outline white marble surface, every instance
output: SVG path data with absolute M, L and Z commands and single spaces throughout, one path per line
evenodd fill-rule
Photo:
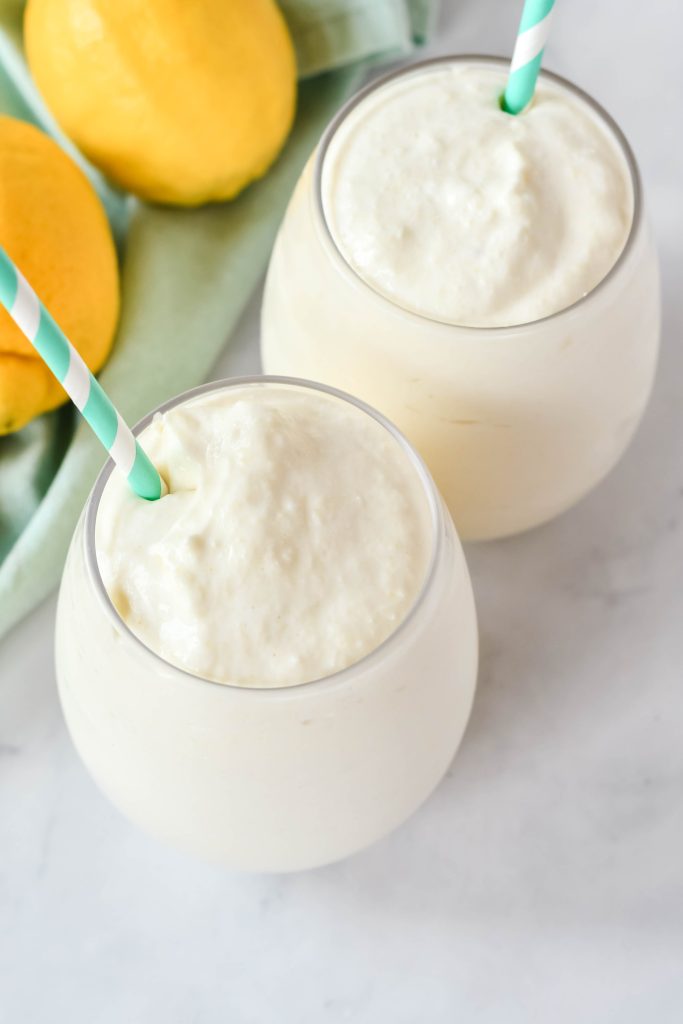
M 663 262 L 665 309 L 664 346 L 656 391 L 646 420 L 628 456 L 591 498 L 555 523 L 518 539 L 468 549 L 482 624 L 482 664 L 478 695 L 467 738 L 445 782 L 415 818 L 386 841 L 342 864 L 302 875 L 267 878 L 226 874 L 168 851 L 129 827 L 97 792 L 70 747 L 57 703 L 52 666 L 53 601 L 49 601 L 0 645 L 0 1015 L 1 1024 L 236 1024 L 526 1022 L 599 1022 L 677 1024 L 683 1019 L 683 483 L 683 334 L 682 68 L 680 57 L 683 10 L 675 0 L 650 5 L 573 0 L 559 5 L 546 63 L 590 90 L 621 120 L 641 162 Z M 434 51 L 506 51 L 514 34 L 517 4 L 493 0 L 447 1 Z M 217 376 L 257 369 L 257 296 L 217 370 Z

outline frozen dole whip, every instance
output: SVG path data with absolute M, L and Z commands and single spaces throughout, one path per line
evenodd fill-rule
M 347 395 L 310 382 L 278 378 L 252 378 L 213 383 L 178 397 L 148 416 L 138 437 L 169 488 L 157 501 L 144 501 L 109 463 L 96 483 L 72 541 L 60 591 L 56 635 L 57 680 L 66 722 L 81 759 L 106 795 L 126 816 L 165 842 L 226 866 L 253 871 L 294 871 L 339 859 L 381 838 L 411 815 L 443 777 L 461 741 L 472 705 L 477 669 L 476 616 L 467 565 L 450 517 L 422 461 L 401 434 L 375 411 Z
M 339 387 L 365 400 L 393 421 L 423 456 L 463 538 L 486 539 L 509 535 L 543 523 L 570 508 L 606 475 L 627 447 L 641 417 L 651 389 L 659 340 L 660 306 L 657 257 L 646 218 L 638 169 L 626 139 L 606 112 L 571 83 L 542 71 L 530 98 L 513 113 L 503 108 L 510 64 L 497 58 L 446 57 L 403 69 L 363 90 L 332 122 L 294 192 L 271 257 L 262 309 L 262 359 L 266 373 L 293 374 Z
M 169 662 L 205 678 L 238 685 L 272 687 L 303 683 L 344 669 L 375 649 L 396 629 L 415 600 L 425 578 L 430 546 L 428 511 L 416 472 L 395 438 L 382 425 L 356 407 L 322 392 L 259 387 L 208 394 L 156 416 L 140 438 L 171 492 L 156 502 L 140 502 L 119 475 L 112 475 L 103 494 L 97 520 L 97 557 L 105 586 L 120 616 L 145 644 Z
M 323 203 L 328 224 L 344 257 L 369 284 L 407 310 L 457 325 L 485 327 L 509 326 L 537 320 L 561 310 L 591 291 L 612 267 L 625 245 L 632 219 L 633 198 L 627 164 L 613 139 L 581 100 L 545 79 L 539 85 L 531 107 L 521 116 L 513 117 L 500 110 L 501 74 L 482 65 L 453 65 L 419 78 L 399 79 L 393 86 L 377 92 L 348 117 L 332 139 L 323 170 Z

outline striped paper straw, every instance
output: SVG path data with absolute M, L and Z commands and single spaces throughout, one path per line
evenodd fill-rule
M 162 482 L 159 474 L 79 354 L 66 337 L 23 276 L 0 246 L 0 302 L 55 376 L 104 446 L 137 495 L 148 500 L 160 499 L 162 491 Z
M 549 31 L 554 0 L 525 0 L 507 82 L 501 104 L 504 111 L 515 115 L 520 113 L 532 99 Z

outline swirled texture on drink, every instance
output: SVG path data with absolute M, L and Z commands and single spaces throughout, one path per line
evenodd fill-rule
M 537 320 L 568 307 L 593 289 L 614 265 L 626 242 L 632 221 L 633 197 L 629 169 L 615 142 L 584 100 L 541 76 L 532 105 L 518 117 L 502 112 L 499 101 L 506 80 L 501 72 L 474 64 L 464 67 L 446 66 L 386 84 L 351 112 L 332 138 L 323 165 L 323 205 L 330 230 L 344 257 L 366 282 L 404 308 L 452 324 L 486 327 L 508 326 Z
M 169 493 L 154 503 L 139 499 L 115 472 L 105 486 L 96 522 L 97 559 L 106 589 L 121 617 L 148 647 L 173 664 L 208 679 L 245 686 L 281 687 L 322 677 L 353 664 L 380 645 L 400 625 L 421 589 L 429 560 L 431 531 L 428 505 L 418 472 L 400 442 L 380 423 L 351 404 L 320 392 L 281 385 L 250 385 L 208 393 L 157 416 L 141 435 L 142 443 L 169 486 Z

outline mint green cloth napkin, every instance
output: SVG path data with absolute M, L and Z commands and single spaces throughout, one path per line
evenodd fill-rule
M 264 269 L 281 218 L 301 168 L 335 109 L 359 86 L 368 64 L 404 56 L 427 35 L 437 0 L 283 0 L 282 7 L 294 37 L 301 79 L 297 120 L 285 150 L 268 176 L 230 203 L 189 211 L 143 205 L 114 191 L 61 134 L 34 89 L 22 58 L 19 2 L 0 0 L 0 111 L 32 121 L 54 135 L 84 167 L 104 202 L 121 252 L 122 312 L 114 350 L 99 379 L 130 423 L 161 402 L 205 379 Z M 70 406 L 39 418 L 17 434 L 0 439 L 0 635 L 49 593 L 58 581 L 75 522 L 105 457 L 100 445 Z

